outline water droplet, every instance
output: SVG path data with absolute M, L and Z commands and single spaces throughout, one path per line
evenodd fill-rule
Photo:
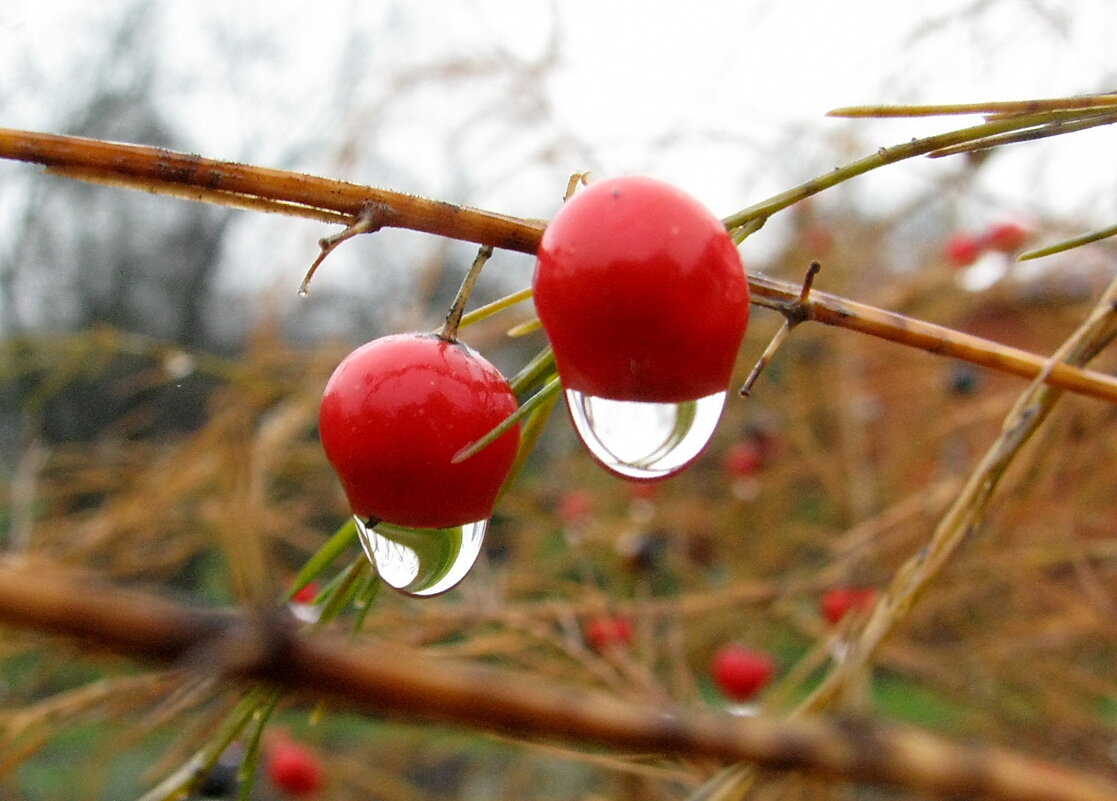
M 759 705 L 755 703 L 741 703 L 739 704 L 731 704 L 726 707 L 726 711 L 735 716 L 742 717 L 750 717 L 759 715 L 760 711 Z
M 595 458 L 608 469 L 626 478 L 640 480 L 664 478 L 679 472 L 699 455 L 711 437 L 720 418 L 727 393 L 723 391 L 697 400 L 678 403 L 654 403 L 608 400 L 567 389 L 565 395 L 576 430 Z
M 457 527 L 438 529 L 413 529 L 381 522 L 371 527 L 358 517 L 357 521 L 358 540 L 383 581 L 398 591 L 414 596 L 431 596 L 448 591 L 458 584 L 470 570 L 478 557 L 488 522 L 484 520 Z
M 312 603 L 297 602 L 293 601 L 288 603 L 288 609 L 295 618 L 303 622 L 310 623 L 315 623 L 319 620 L 322 610 L 320 606 Z

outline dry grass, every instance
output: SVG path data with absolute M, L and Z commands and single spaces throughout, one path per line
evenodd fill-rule
M 885 588 L 908 559 L 921 550 L 1026 382 L 986 373 L 970 395 L 950 389 L 951 366 L 930 355 L 806 325 L 795 332 L 747 401 L 733 402 L 712 448 L 692 470 L 662 486 L 652 499 L 634 498 L 625 484 L 602 473 L 575 449 L 561 419 L 500 508 L 487 556 L 460 589 L 443 598 L 418 601 L 382 594 L 362 634 L 421 647 L 427 655 L 469 659 L 642 703 L 718 706 L 705 673 L 717 645 L 738 639 L 774 652 L 782 677 L 763 700 L 767 712 L 789 715 L 817 682 L 838 639 L 855 636 L 865 621 L 848 621 L 836 632 L 821 620 L 815 603 L 822 590 L 848 582 Z M 1112 406 L 1070 397 L 1012 462 L 986 514 L 871 658 L 872 669 L 848 677 L 842 707 L 1004 746 L 1103 775 L 1112 773 L 1115 568 Z M 235 364 L 197 362 L 213 379 L 204 426 L 172 436 L 141 436 L 144 406 L 90 443 L 31 441 L 11 480 L 9 519 L 25 529 L 13 542 L 27 559 L 93 569 L 116 581 L 140 585 L 208 605 L 278 597 L 284 582 L 345 516 L 344 504 L 314 439 L 317 395 L 340 350 L 295 352 L 265 335 Z M 462 792 L 463 782 L 487 781 L 495 793 L 548 797 L 537 777 L 563 775 L 576 795 L 678 797 L 710 775 L 713 765 L 503 745 L 482 737 L 332 720 L 328 710 L 307 730 L 322 750 L 332 782 L 323 796 L 341 798 L 368 786 L 401 800 Z M 172 754 L 203 743 L 228 691 L 180 684 L 187 704 L 158 697 L 168 678 L 93 659 L 86 675 L 54 683 L 80 655 L 23 634 L 5 641 L 9 664 L 32 653 L 48 657 L 6 699 L 1 720 L 8 771 L 78 723 L 107 719 L 146 730 L 170 727 L 184 732 Z M 1033 299 L 1010 284 L 976 297 L 953 289 L 943 274 L 936 293 L 910 293 L 906 311 L 952 325 L 1027 332 L 1028 348 L 1051 353 L 1089 306 L 1049 294 Z M 43 394 L 138 348 L 131 338 L 100 331 L 99 335 L 23 343 L 7 378 L 30 377 Z M 598 655 L 583 644 L 582 624 L 604 610 L 630 615 L 638 628 L 634 646 Z M 733 441 L 759 429 L 776 444 L 761 473 L 734 481 L 721 470 L 720 457 Z M 167 393 L 181 377 L 164 372 L 173 351 L 144 342 L 150 362 L 134 379 Z M 581 521 L 561 521 L 555 512 L 562 494 L 576 488 L 592 493 L 593 512 Z M 742 376 L 779 319 L 760 312 L 742 354 Z M 447 789 L 427 789 L 420 766 L 431 760 L 453 762 Z M 753 792 L 790 797 L 815 791 L 762 779 Z M 651 542 L 655 557 L 633 558 L 633 547 Z M 135 748 L 144 741 L 115 736 L 114 747 Z M 903 283 L 891 281 L 879 291 L 904 296 Z

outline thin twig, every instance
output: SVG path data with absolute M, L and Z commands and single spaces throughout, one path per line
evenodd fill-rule
M 1091 109 L 1117 107 L 1117 94 L 1086 95 L 1079 97 L 1026 100 L 1022 101 L 996 101 L 961 104 L 911 105 L 869 105 L 838 108 L 828 112 L 828 116 L 855 118 L 885 118 L 975 114 L 988 115 L 1031 114 L 1047 111 L 1063 111 L 1073 109 Z

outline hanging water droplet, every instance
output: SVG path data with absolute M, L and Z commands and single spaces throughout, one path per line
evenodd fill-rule
M 470 570 L 479 555 L 488 520 L 483 520 L 458 527 L 439 529 L 413 529 L 381 522 L 371 526 L 357 517 L 358 540 L 383 581 L 398 591 L 414 596 L 431 596 L 448 591 L 458 584 Z
M 610 400 L 567 389 L 565 394 L 575 428 L 583 441 L 597 460 L 608 469 L 626 478 L 640 480 L 664 478 L 677 473 L 698 456 L 711 437 L 720 418 L 727 393 L 723 391 L 697 400 L 678 403 L 654 403 Z

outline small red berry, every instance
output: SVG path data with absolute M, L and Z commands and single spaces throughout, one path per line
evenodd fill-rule
M 309 604 L 313 603 L 318 594 L 319 590 L 317 582 L 311 581 L 295 592 L 291 597 L 291 602 L 301 604 Z
M 764 461 L 764 456 L 761 448 L 753 441 L 737 442 L 727 451 L 723 460 L 724 470 L 733 477 L 742 478 L 750 477 L 760 470 Z
M 1011 254 L 1020 250 L 1028 240 L 1031 234 L 1030 230 L 1019 222 L 1010 220 L 997 223 L 991 226 L 982 237 L 982 242 L 986 248 L 994 251 Z
M 574 489 L 566 492 L 560 497 L 557 512 L 559 517 L 563 522 L 568 524 L 580 522 L 589 516 L 594 506 L 594 495 L 587 490 Z
M 286 737 L 280 737 L 269 742 L 265 758 L 268 775 L 274 785 L 288 795 L 298 797 L 309 795 L 317 791 L 323 785 L 323 771 L 319 760 L 315 753 L 305 746 Z
M 625 486 L 630 499 L 637 501 L 652 501 L 659 493 L 662 485 L 658 483 L 654 483 L 639 481 L 626 481 Z
M 852 611 L 861 611 L 871 609 L 876 601 L 876 590 L 868 587 L 841 587 L 829 590 L 823 594 L 820 600 L 820 610 L 824 618 L 832 625 L 836 624 Z
M 959 269 L 971 265 L 976 261 L 982 250 L 982 243 L 975 237 L 966 233 L 957 233 L 950 237 L 945 246 L 945 257 L 952 266 Z
M 586 624 L 585 635 L 586 641 L 593 650 L 601 653 L 616 647 L 625 647 L 631 644 L 634 634 L 634 629 L 632 623 L 628 618 L 621 616 L 600 616 L 592 619 Z
M 814 223 L 805 229 L 802 236 L 807 248 L 812 255 L 823 256 L 829 253 L 833 246 L 834 242 L 834 236 L 830 229 L 826 226 L 820 223 Z
M 488 361 L 462 343 L 424 334 L 404 334 L 382 337 L 359 348 L 344 359 L 327 382 L 320 409 L 319 432 L 326 455 L 339 477 L 355 516 L 414 528 L 438 528 L 458 526 L 487 519 L 515 458 L 519 441 L 519 427 L 515 425 L 489 446 L 458 464 L 453 456 L 488 433 L 519 407 L 506 379 Z
M 714 680 L 720 691 L 731 700 L 741 702 L 750 700 L 769 682 L 775 673 L 775 662 L 766 654 L 741 645 L 729 644 L 719 649 L 714 656 L 711 669 Z
M 645 177 L 622 177 L 595 182 L 569 199 L 546 228 L 538 251 L 533 285 L 536 310 L 554 350 L 557 368 L 565 388 L 589 396 L 622 401 L 672 403 L 695 400 L 726 391 L 749 317 L 749 288 L 738 250 L 720 220 L 689 195 L 668 184 Z

